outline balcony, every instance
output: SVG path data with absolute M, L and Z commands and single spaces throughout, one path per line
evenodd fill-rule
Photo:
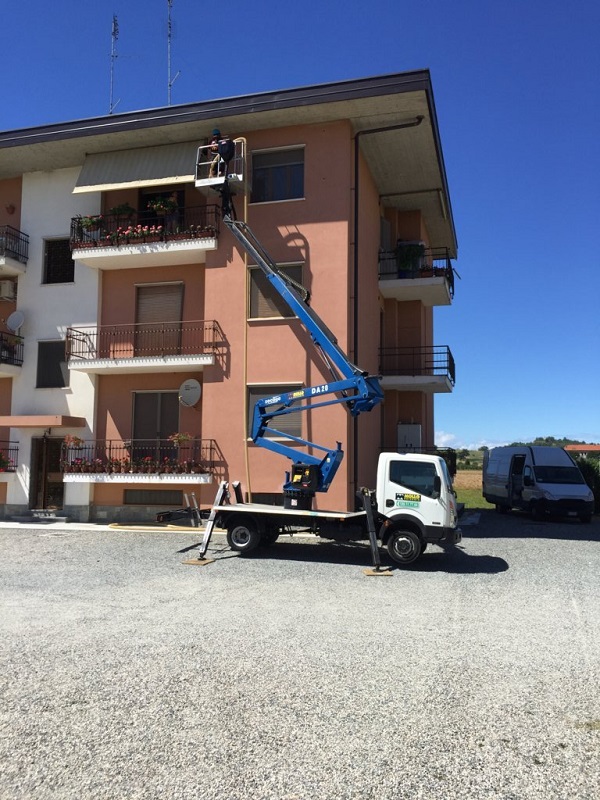
M 0 226 L 0 277 L 10 276 L 14 277 L 25 273 L 28 260 L 29 236 L 8 225 Z
M 176 208 L 166 214 L 142 213 L 134 211 L 124 215 L 114 214 L 91 216 L 80 216 L 72 218 L 70 239 L 73 258 L 90 267 L 102 270 L 164 266 L 206 262 L 206 251 L 217 249 L 221 213 L 217 205 L 206 206 Z
M 84 442 L 73 437 L 74 441 L 62 445 L 61 458 L 61 469 L 65 483 L 181 483 L 208 484 L 212 483 L 217 461 L 217 447 L 214 439 L 191 440 L 179 445 L 169 439 L 139 440 L 124 441 L 118 440 L 100 440 Z
M 20 374 L 23 362 L 24 342 L 23 338 L 14 334 L 8 333 L 0 333 L 0 378 L 13 377 Z
M 432 393 L 448 393 L 452 391 L 455 381 L 455 366 L 454 359 L 450 350 L 446 345 L 435 347 L 408 347 L 380 348 L 380 365 L 381 385 L 384 390 L 413 391 Z
M 454 295 L 454 272 L 451 262 L 449 252 L 446 248 L 426 248 L 420 243 L 404 242 L 392 251 L 381 251 L 379 258 L 379 290 L 384 298 L 402 301 L 419 300 L 426 306 L 450 305 Z
M 18 461 L 18 444 L 8 441 L 0 441 L 0 482 L 6 481 L 12 475 L 16 472 Z
M 69 369 L 95 374 L 110 374 L 162 372 L 181 372 L 201 369 L 205 366 L 213 365 L 224 343 L 224 337 L 218 322 L 214 321 L 196 321 L 114 325 L 84 328 L 68 328 L 66 340 L 67 364 Z

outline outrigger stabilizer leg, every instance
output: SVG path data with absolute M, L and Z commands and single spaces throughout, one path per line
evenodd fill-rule
M 392 576 L 391 570 L 386 567 L 382 568 L 377 540 L 377 535 L 375 525 L 375 520 L 373 510 L 374 495 L 369 489 L 362 488 L 357 494 L 361 501 L 366 515 L 367 523 L 373 566 L 364 570 L 364 574 L 368 576 Z
M 207 559 L 206 554 L 215 524 L 217 509 L 224 501 L 229 499 L 228 484 L 226 481 L 222 481 L 215 497 L 214 503 L 208 518 L 205 529 L 202 541 L 198 550 L 198 557 L 194 559 L 188 559 L 182 563 L 190 565 L 202 566 L 213 562 L 215 559 Z

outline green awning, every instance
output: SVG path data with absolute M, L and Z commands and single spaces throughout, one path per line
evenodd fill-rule
M 87 155 L 73 192 L 80 193 L 149 186 L 189 183 L 194 181 L 198 141 L 176 144 L 92 154 Z

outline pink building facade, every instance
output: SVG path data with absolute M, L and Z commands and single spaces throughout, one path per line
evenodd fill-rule
M 25 257 L 6 247 L 0 277 L 9 282 L 1 314 L 6 353 L 0 365 L 0 432 L 7 464 L 0 487 L 0 504 L 6 517 L 35 513 L 61 514 L 80 521 L 152 520 L 158 510 L 179 506 L 192 491 L 202 507 L 210 505 L 220 480 L 239 480 L 248 499 L 277 502 L 289 461 L 254 445 L 248 435 L 253 402 L 266 394 L 328 382 L 331 377 L 299 321 L 289 315 L 255 266 L 221 222 L 218 193 L 195 188 L 196 149 L 218 128 L 241 142 L 246 187 L 233 198 L 238 219 L 245 220 L 274 260 L 310 291 L 311 303 L 352 361 L 371 374 L 381 374 L 385 403 L 354 421 L 341 404 L 285 418 L 289 433 L 328 447 L 339 441 L 346 455 L 329 494 L 317 498 L 317 507 L 352 509 L 357 488 L 374 485 L 377 458 L 382 449 L 434 447 L 434 394 L 453 390 L 454 364 L 449 347 L 434 342 L 433 309 L 452 302 L 456 240 L 431 85 L 427 71 L 340 83 L 92 120 L 85 126 L 66 124 L 0 135 L 0 228 L 28 246 Z M 52 212 L 39 199 L 53 196 Z

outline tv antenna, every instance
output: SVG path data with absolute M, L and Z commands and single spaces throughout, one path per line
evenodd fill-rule
M 116 44 L 119 32 L 117 15 L 114 13 L 112 22 L 111 41 L 110 68 L 110 87 L 109 110 L 109 114 L 112 114 L 114 110 L 120 101 L 119 99 L 116 103 L 113 102 L 114 72 L 115 62 L 118 56 L 116 48 Z
M 172 28 L 171 12 L 173 3 L 173 0 L 167 0 L 168 8 L 167 44 L 167 68 L 168 72 L 167 79 L 167 92 L 168 106 L 171 106 L 171 90 L 174 83 L 181 73 L 178 71 L 175 76 L 171 79 L 171 50 Z

